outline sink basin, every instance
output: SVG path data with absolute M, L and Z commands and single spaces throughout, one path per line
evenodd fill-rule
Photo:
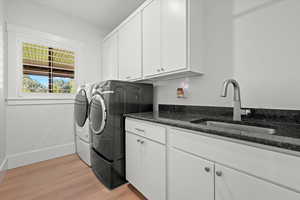
M 268 128 L 251 125 L 237 124 L 238 123 L 221 122 L 208 120 L 206 121 L 202 121 L 201 123 L 204 124 L 209 127 L 221 128 L 231 130 L 235 130 L 249 132 L 265 134 L 269 134 L 271 135 L 276 133 L 276 130 L 272 128 Z M 198 123 L 200 122 L 194 121 L 196 122 L 191 122 L 194 123 Z

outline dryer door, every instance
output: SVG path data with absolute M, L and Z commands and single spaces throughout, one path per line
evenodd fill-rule
M 87 94 L 85 90 L 83 89 L 79 89 L 77 93 L 75 99 L 75 103 L 74 110 L 75 120 L 76 124 L 80 127 L 82 127 L 84 126 L 88 116 L 88 110 L 89 104 Z
M 93 96 L 91 100 L 90 107 L 89 119 L 90 123 L 90 127 L 93 133 L 97 135 L 100 135 L 104 129 L 105 128 L 106 120 L 106 109 L 105 102 L 102 95 L 98 92 L 96 92 Z

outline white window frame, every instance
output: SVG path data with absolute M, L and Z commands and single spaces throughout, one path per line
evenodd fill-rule
M 29 93 L 23 92 L 23 43 L 29 43 L 34 44 L 56 48 L 68 50 L 74 52 L 75 56 L 75 64 L 74 69 L 75 75 L 74 79 L 75 83 L 75 87 L 77 88 L 78 82 L 78 70 L 80 63 L 80 50 L 83 44 L 80 42 L 67 39 L 62 37 L 47 33 L 32 30 L 24 28 L 17 28 L 14 26 L 10 26 L 10 32 L 12 28 L 16 33 L 16 50 L 17 50 L 16 54 L 17 64 L 16 68 L 17 72 L 16 82 L 17 96 L 18 98 L 27 99 L 35 99 L 39 100 L 46 99 L 51 99 L 55 100 L 64 99 L 73 99 L 76 94 L 56 93 Z

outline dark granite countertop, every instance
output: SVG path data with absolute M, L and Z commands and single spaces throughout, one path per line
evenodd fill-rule
M 228 108 L 212 107 L 193 107 L 179 106 L 173 107 L 165 105 L 160 105 L 160 112 L 154 112 L 130 114 L 126 114 L 125 117 L 128 117 L 172 126 L 206 133 L 245 141 L 257 143 L 261 144 L 300 152 L 300 112 L 298 111 L 267 110 L 257 109 L 251 109 L 251 114 L 243 118 L 241 123 L 247 125 L 254 125 L 268 128 L 272 128 L 276 130 L 276 134 L 257 133 L 235 130 L 230 130 L 222 128 L 212 127 L 207 126 L 203 121 L 210 120 L 225 122 L 232 122 L 232 109 Z M 198 121 L 200 123 L 191 123 L 194 121 Z

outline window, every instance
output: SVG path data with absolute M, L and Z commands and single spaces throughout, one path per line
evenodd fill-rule
M 66 50 L 54 48 L 33 44 L 27 43 L 23 43 L 23 80 L 22 91 L 26 93 L 75 93 L 75 56 L 74 52 Z

